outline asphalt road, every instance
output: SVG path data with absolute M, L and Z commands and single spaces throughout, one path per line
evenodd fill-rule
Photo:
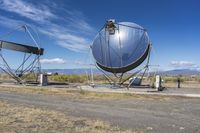
M 200 133 L 200 99 L 190 98 L 170 98 L 166 100 L 137 99 L 132 98 L 126 99 L 91 99 L 77 98 L 73 98 L 66 96 L 59 96 L 36 94 L 29 94 L 9 92 L 0 92 L 0 101 L 6 101 L 13 104 L 27 106 L 31 106 L 59 111 L 75 116 L 79 117 L 88 117 L 92 119 L 99 119 L 103 120 L 108 121 L 114 125 L 117 125 L 122 128 L 126 128 L 139 129 L 143 130 L 147 132 L 166 133 Z

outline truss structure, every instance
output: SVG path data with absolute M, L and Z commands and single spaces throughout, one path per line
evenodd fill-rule
M 0 68 L 3 72 L 7 74 L 16 81 L 16 82 L 21 84 L 26 83 L 26 78 L 31 74 L 35 81 L 37 82 L 38 78 L 38 74 L 42 73 L 41 72 L 40 56 L 42 56 L 44 51 L 44 49 L 39 47 L 38 43 L 36 41 L 31 33 L 29 29 L 30 27 L 26 25 L 22 25 L 4 35 L 5 36 L 1 37 L 0 44 L 0 58 L 1 63 Z M 3 40 L 3 38 L 10 36 L 12 35 L 10 34 L 16 33 L 14 32 L 20 29 L 24 29 L 26 35 L 27 34 L 33 41 L 35 46 L 31 46 L 27 44 L 22 44 L 14 42 L 8 41 Z M 13 69 L 11 67 L 5 57 L 4 52 L 5 49 L 10 50 L 16 52 L 20 52 L 25 55 L 23 55 L 23 60 L 22 58 L 21 63 L 17 68 Z

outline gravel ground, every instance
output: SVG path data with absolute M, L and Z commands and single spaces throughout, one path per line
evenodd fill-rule
M 79 117 L 73 117 L 61 112 L 52 110 L 39 108 L 31 107 L 27 107 L 22 105 L 16 104 L 8 104 L 8 103 L 4 101 L 5 102 L 0 101 L 0 132 L 3 133 L 53 133 L 57 132 L 62 133 L 112 133 L 143 133 L 139 131 L 127 130 L 122 130 L 118 127 L 116 127 L 110 126 L 110 124 L 103 121 L 97 120 L 93 120 L 85 118 Z
M 39 94 L 23 93 L 12 92 L 0 91 L 0 100 L 5 101 L 9 103 L 17 105 L 19 104 L 28 107 L 35 107 L 54 110 L 54 111 L 58 111 L 63 113 L 67 112 L 67 114 L 72 116 L 79 117 L 85 117 L 93 119 L 98 119 L 110 122 L 113 126 L 118 126 L 123 129 L 132 129 L 141 130 L 146 132 L 167 133 L 171 132 L 184 133 L 196 133 L 200 132 L 200 99 L 196 98 L 188 98 L 172 97 L 156 99 L 150 98 L 112 98 L 86 98 L 74 97 L 58 95 Z

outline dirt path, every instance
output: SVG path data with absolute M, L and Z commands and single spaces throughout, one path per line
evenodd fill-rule
M 168 100 L 137 99 L 132 98 L 126 99 L 111 99 L 79 98 L 72 98 L 68 96 L 58 96 L 38 94 L 26 94 L 22 93 L 6 92 L 0 91 L 0 101 L 7 101 L 8 103 L 24 105 L 25 106 L 34 106 L 40 108 L 46 108 L 66 113 L 75 116 L 88 117 L 94 119 L 99 119 L 111 122 L 113 125 L 117 125 L 122 128 L 127 128 L 140 129 L 149 132 L 156 132 L 161 133 L 178 132 L 193 133 L 200 132 L 200 99 L 169 98 Z

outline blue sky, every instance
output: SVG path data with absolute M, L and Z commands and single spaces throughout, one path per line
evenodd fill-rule
M 22 24 L 27 24 L 36 29 L 39 35 L 38 43 L 45 49 L 45 53 L 42 57 L 42 68 L 81 68 L 86 66 L 84 64 L 90 63 L 89 47 L 97 33 L 107 19 L 113 18 L 117 21 L 127 21 L 134 22 L 146 28 L 153 44 L 153 48 L 151 64 L 159 64 L 161 69 L 165 70 L 170 69 L 188 68 L 193 69 L 199 69 L 200 65 L 200 51 L 200 4 L 200 0 L 108 0 L 55 0 L 45 0 L 41 1 L 29 0 L 0 0 L 0 37 L 8 31 Z M 22 33 L 13 34 L 12 39 L 18 42 L 28 42 Z M 13 58 L 13 64 L 16 62 Z

